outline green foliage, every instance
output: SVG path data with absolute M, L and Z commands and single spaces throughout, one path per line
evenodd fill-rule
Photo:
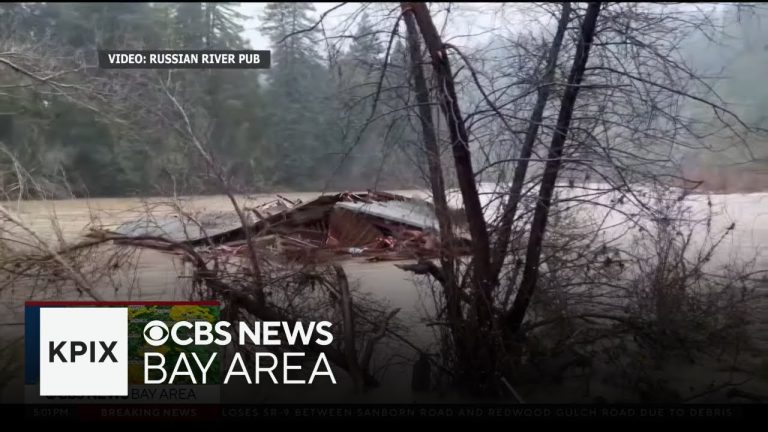
M 199 135 L 238 192 L 261 192 L 275 189 L 320 190 L 332 176 L 334 188 L 372 187 L 386 157 L 403 165 L 406 160 L 396 148 L 403 143 L 404 122 L 394 126 L 390 118 L 369 125 L 354 156 L 347 159 L 341 172 L 336 170 L 370 114 L 386 46 L 369 17 L 362 17 L 352 44 L 342 54 L 338 65 L 331 65 L 317 47 L 321 35 L 312 28 L 317 17 L 312 3 L 271 3 L 265 6 L 261 29 L 273 42 L 273 67 L 268 71 L 240 70 L 173 70 L 172 94 L 182 103 Z M 0 142 L 11 150 L 28 170 L 57 184 L 65 178 L 76 195 L 107 196 L 166 194 L 174 188 L 177 193 L 221 193 L 220 186 L 210 180 L 207 168 L 173 123 L 180 120 L 169 108 L 162 116 L 143 107 L 172 106 L 158 85 L 140 84 L 139 74 L 148 82 L 163 74 L 134 71 L 117 73 L 91 68 L 66 75 L 67 83 L 88 84 L 100 79 L 136 98 L 119 111 L 129 126 L 118 124 L 96 110 L 89 110 L 72 100 L 46 92 L 45 86 L 31 87 L 28 79 L 0 65 L 0 85 L 7 85 L 0 94 Z M 251 49 L 241 36 L 245 19 L 232 3 L 11 3 L 0 5 L 0 42 L 23 51 L 42 43 L 65 59 L 96 63 L 96 49 Z M 387 72 L 384 86 L 400 85 L 400 89 L 382 93 L 376 115 L 402 107 L 407 76 L 400 62 Z M 394 46 L 390 60 L 406 52 L 401 42 Z
M 144 335 L 144 329 L 148 322 L 157 320 L 166 323 L 169 329 L 178 321 L 205 321 L 213 324 L 220 318 L 220 312 L 217 306 L 179 305 L 175 306 L 129 306 L 128 341 L 129 375 L 129 383 L 134 384 L 144 383 L 144 354 L 149 352 L 160 353 L 165 357 L 166 365 L 176 365 L 181 355 L 186 356 L 188 361 L 193 353 L 204 363 L 214 355 L 220 356 L 219 348 L 216 344 L 198 346 L 194 345 L 181 346 L 169 338 L 166 343 L 158 347 L 154 347 L 146 343 Z M 219 357 L 212 360 L 211 367 L 207 372 L 205 382 L 209 384 L 219 384 L 221 362 Z M 182 375 L 175 383 L 186 384 L 192 384 L 191 377 Z M 196 382 L 201 383 L 204 379 L 199 370 L 193 370 Z M 158 378 L 150 375 L 154 379 Z

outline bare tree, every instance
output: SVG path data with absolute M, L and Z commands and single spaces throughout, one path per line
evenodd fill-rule
M 588 59 L 591 46 L 594 36 L 601 5 L 599 2 L 591 2 L 589 6 L 581 26 L 579 37 L 579 44 L 573 61 L 573 65 L 567 83 L 567 87 L 562 98 L 555 134 L 552 140 L 533 219 L 531 226 L 524 269 L 518 293 L 512 306 L 506 317 L 506 323 L 510 326 L 513 333 L 518 332 L 537 282 L 541 253 L 541 249 L 545 233 L 550 204 L 559 172 L 564 147 L 576 101 Z
M 567 4 L 560 9 L 555 32 L 536 70 L 541 76 L 532 90 L 502 100 L 484 86 L 495 83 L 483 79 L 466 54 L 441 41 L 425 3 L 402 3 L 401 8 L 409 35 L 413 63 L 419 63 L 412 14 L 429 52 L 436 86 L 430 90 L 440 105 L 454 159 L 453 163 L 473 244 L 471 262 L 453 297 L 442 270 L 423 263 L 402 268 L 433 276 L 442 285 L 448 319 L 452 332 L 457 374 L 467 389 L 487 395 L 505 389 L 500 378 L 524 357 L 536 329 L 563 322 L 561 318 L 536 322 L 537 309 L 554 309 L 552 286 L 560 286 L 567 271 L 575 287 L 597 283 L 588 273 L 598 257 L 606 257 L 603 265 L 623 272 L 622 252 L 593 251 L 588 244 L 619 229 L 606 222 L 611 215 L 621 215 L 628 229 L 641 225 L 644 218 L 656 220 L 670 209 L 650 198 L 677 186 L 689 187 L 696 184 L 673 174 L 675 164 L 671 157 L 654 159 L 649 153 L 661 153 L 664 146 L 690 146 L 697 142 L 706 144 L 707 138 L 695 120 L 678 110 L 682 99 L 710 107 L 722 131 L 739 135 L 735 127 L 750 129 L 718 101 L 710 86 L 676 57 L 676 38 L 696 29 L 695 19 L 685 12 L 664 16 L 657 10 L 640 7 L 591 3 L 585 9 Z M 505 203 L 494 216 L 498 225 L 487 225 L 470 153 L 472 140 L 520 136 L 518 157 L 500 161 L 487 160 L 481 170 L 511 162 L 516 163 L 511 186 L 491 194 L 505 197 Z M 603 221 L 581 234 L 568 220 L 580 206 L 604 207 Z M 482 95 L 478 108 L 467 117 L 462 117 L 456 83 L 463 78 Z M 591 312 L 592 318 L 622 323 L 630 333 L 646 326 L 621 315 Z M 563 305 L 587 317 L 593 300 L 579 294 Z M 519 233 L 530 215 L 525 256 L 515 259 L 520 238 L 511 236 L 514 226 Z M 452 73 L 448 55 L 452 50 L 466 67 L 464 75 Z M 466 128 L 467 118 L 475 125 L 496 121 L 501 127 L 489 135 L 488 128 Z M 538 159 L 532 157 L 544 136 L 550 139 L 546 157 Z M 423 83 L 417 78 L 412 83 L 420 106 L 425 104 Z M 555 193 L 564 175 L 572 191 L 565 198 Z M 514 103 L 528 100 L 531 93 L 537 94 L 526 117 L 517 114 L 527 110 Z M 642 178 L 660 189 L 654 192 L 641 191 L 636 182 Z M 535 203 L 518 217 L 520 202 L 531 196 Z M 606 184 L 606 188 L 589 186 L 590 174 Z M 530 307 L 538 287 L 543 291 L 540 305 Z M 541 163 L 541 170 L 529 177 L 528 164 Z M 548 104 L 550 92 L 560 97 L 558 107 Z M 562 58 L 571 59 L 570 72 L 561 70 Z M 674 36 L 667 46 L 657 36 L 664 33 Z M 637 206 L 639 213 L 627 213 L 623 208 L 629 204 Z M 628 32 L 637 21 L 647 25 L 641 30 Z M 554 110 L 560 113 L 552 125 L 546 124 Z M 575 188 L 575 177 L 582 174 L 584 185 Z M 577 32 L 568 27 L 573 18 L 580 24 Z M 432 188 L 441 181 L 431 169 Z M 422 137 L 428 149 L 431 139 L 427 131 Z M 578 276 L 573 271 L 583 265 L 587 270 Z M 610 287 L 607 272 L 599 279 Z M 606 240 L 606 245 L 621 240 L 620 236 Z M 537 194 L 532 193 L 538 181 L 541 185 Z M 505 92 L 517 88 L 513 85 L 504 87 Z M 659 288 L 670 282 L 658 282 Z

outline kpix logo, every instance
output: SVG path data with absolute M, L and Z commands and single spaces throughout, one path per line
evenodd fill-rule
M 40 396 L 128 396 L 128 308 L 100 307 L 53 307 L 40 309 Z
M 70 342 L 64 341 L 55 344 L 51 340 L 49 347 L 50 362 L 54 362 L 58 360 L 64 363 L 71 362 L 75 362 L 78 356 L 84 356 L 90 354 L 90 362 L 97 362 L 96 357 L 96 341 L 85 342 L 81 341 L 74 341 Z M 117 341 L 113 341 L 107 344 L 103 341 L 98 341 L 101 351 L 98 363 L 102 363 L 106 360 L 118 363 L 113 351 L 117 344 Z M 70 349 L 68 352 L 64 350 L 68 344 Z

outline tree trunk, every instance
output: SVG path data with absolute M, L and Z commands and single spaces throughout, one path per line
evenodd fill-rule
M 489 327 L 491 312 L 491 294 L 493 286 L 489 283 L 490 269 L 490 247 L 489 236 L 474 176 L 467 132 L 456 94 L 452 73 L 446 49 L 432 20 L 426 4 L 422 2 L 402 3 L 403 11 L 412 11 L 430 55 L 435 74 L 438 80 L 439 103 L 448 126 L 455 168 L 464 204 L 464 208 L 472 240 L 474 305 L 480 328 Z
M 205 27 L 206 31 L 205 36 L 205 49 L 212 49 L 212 43 L 214 31 L 213 15 L 216 4 L 214 3 L 207 3 L 203 6 L 205 7 Z
M 494 280 L 497 280 L 507 254 L 512 228 L 524 185 L 530 158 L 537 138 L 539 127 L 542 121 L 544 112 L 552 89 L 558 59 L 565 33 L 570 19 L 571 7 L 569 2 L 563 3 L 558 26 L 547 57 L 544 75 L 538 84 L 537 99 L 531 115 L 514 173 L 507 204 L 504 209 L 496 238 L 492 259 Z
M 344 343 L 344 349 L 349 370 L 352 379 L 357 393 L 362 391 L 364 384 L 363 373 L 357 358 L 357 350 L 355 344 L 355 328 L 352 296 L 350 291 L 347 277 L 343 269 L 340 265 L 334 265 L 333 267 L 336 274 L 337 285 L 341 295 L 339 301 L 343 319 Z
M 601 2 L 591 2 L 588 6 L 580 32 L 580 39 L 569 76 L 567 82 L 568 86 L 563 94 L 555 132 L 552 139 L 532 223 L 521 284 L 512 307 L 505 317 L 505 322 L 509 329 L 514 334 L 520 329 L 532 296 L 535 290 L 539 273 L 541 250 L 546 228 L 550 205 L 561 163 L 561 159 L 575 104 L 586 66 L 601 6 Z
M 459 342 L 455 348 L 458 363 L 457 384 L 461 390 L 479 396 L 488 396 L 494 394 L 498 351 L 494 342 L 492 303 L 493 285 L 490 280 L 490 242 L 472 166 L 468 135 L 457 97 L 447 52 L 424 2 L 400 3 L 404 14 L 412 13 L 431 57 L 433 69 L 438 82 L 439 105 L 448 126 L 455 168 L 462 196 L 472 242 L 472 257 L 470 281 L 472 292 L 471 296 L 473 316 L 451 323 L 458 330 L 452 335 Z M 456 307 L 460 308 L 457 298 Z
M 458 323 L 462 318 L 462 311 L 455 281 L 455 260 L 451 253 L 453 235 L 452 228 L 445 191 L 445 184 L 440 159 L 440 153 L 430 105 L 428 87 L 421 63 L 422 59 L 418 32 L 413 16 L 406 12 L 404 19 L 407 28 L 408 44 L 415 95 L 418 106 L 419 116 L 428 166 L 429 178 L 436 214 L 438 221 L 442 246 L 440 251 L 441 263 L 442 282 L 446 300 L 449 322 Z
M 421 63 L 422 59 L 418 30 L 412 14 L 404 13 L 404 20 L 406 25 L 413 83 L 428 165 L 429 179 L 440 231 L 441 244 L 440 259 L 441 265 L 439 272 L 441 277 L 439 281 L 442 287 L 445 300 L 451 340 L 455 346 L 457 355 L 463 357 L 460 361 L 462 364 L 467 363 L 469 353 L 465 345 L 464 322 L 460 292 L 456 280 L 455 270 L 456 262 L 452 252 L 454 235 L 445 192 L 445 186 L 436 131 L 433 120 L 430 103 L 428 86 Z

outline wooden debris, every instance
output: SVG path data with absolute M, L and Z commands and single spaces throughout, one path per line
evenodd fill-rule
M 433 210 L 427 202 L 385 192 L 368 191 L 367 193 L 345 193 L 321 196 L 309 202 L 292 201 L 282 197 L 249 210 L 258 217 L 248 229 L 254 246 L 262 250 L 271 250 L 291 261 L 318 262 L 337 259 L 341 256 L 364 256 L 369 261 L 386 261 L 437 258 L 440 254 L 440 244 Z M 176 241 L 189 247 L 208 248 L 208 252 L 228 256 L 235 255 L 247 249 L 246 230 L 240 227 L 202 237 Z M 135 245 L 163 249 L 150 242 L 131 242 Z M 451 248 L 451 253 L 466 254 L 468 248 Z

